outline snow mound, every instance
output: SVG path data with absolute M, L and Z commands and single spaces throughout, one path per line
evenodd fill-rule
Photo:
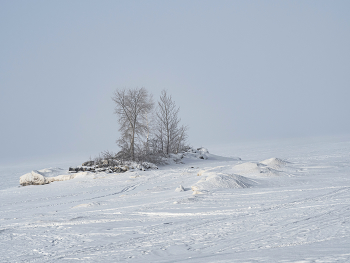
M 267 165 L 260 163 L 246 162 L 248 163 L 244 163 L 237 165 L 235 165 L 232 169 L 235 174 L 242 175 L 261 176 L 279 176 L 281 172 L 272 168 L 267 166 Z
M 240 164 L 233 166 L 233 168 L 234 172 L 240 175 L 250 174 L 255 173 L 260 173 L 261 169 L 262 166 L 266 166 L 258 163 L 247 162 L 245 163 Z
M 41 185 L 48 184 L 55 181 L 64 181 L 73 179 L 77 177 L 85 176 L 88 172 L 84 172 L 73 174 L 62 174 L 55 176 L 51 176 L 54 175 L 64 172 L 64 170 L 59 168 L 51 169 L 53 168 L 47 168 L 49 169 L 38 170 L 40 171 L 35 170 L 20 177 L 19 183 L 23 186 L 32 185 Z
M 210 155 L 208 150 L 205 148 L 202 147 L 197 149 L 192 148 L 188 148 L 187 150 L 180 153 L 175 153 L 177 154 L 172 153 L 168 155 L 168 157 L 164 159 L 164 162 L 168 164 L 175 163 L 181 163 L 181 160 L 185 158 L 188 159 L 200 159 L 204 160 L 208 159 Z
M 192 148 L 189 148 L 187 151 L 183 153 L 184 155 L 184 157 L 196 159 L 208 159 L 209 157 L 209 152 L 206 148 L 202 147 L 196 149 Z
M 284 167 L 289 163 L 285 161 L 278 158 L 271 158 L 260 162 L 260 163 L 268 166 L 275 169 L 280 169 Z
M 225 161 L 242 160 L 238 157 L 225 157 L 219 156 L 212 154 L 209 153 L 208 149 L 201 147 L 196 149 L 191 147 L 188 147 L 187 149 L 179 153 L 175 154 L 169 154 L 168 157 L 164 158 L 163 160 L 165 164 L 174 164 L 183 163 L 187 161 L 198 160 L 208 160 L 206 159 L 212 160 Z
M 254 185 L 256 183 L 255 182 L 245 177 L 239 175 L 233 174 L 229 174 L 209 172 L 204 176 L 195 184 L 191 187 L 193 191 L 197 192 L 198 193 L 203 193 L 200 191 L 209 191 L 217 189 L 221 189 L 244 188 L 248 188 Z
M 24 186 L 29 185 L 42 185 L 48 183 L 46 179 L 39 171 L 34 170 L 30 173 L 28 173 L 20 177 L 20 185 Z

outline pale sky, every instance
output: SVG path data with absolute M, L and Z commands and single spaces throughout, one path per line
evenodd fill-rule
M 350 1 L 128 1 L 0 1 L 0 163 L 20 161 L 35 157 L 81 153 L 93 156 L 104 150 L 117 151 L 118 124 L 111 98 L 115 89 L 123 88 L 146 87 L 157 100 L 162 89 L 167 89 L 179 107 L 182 123 L 189 126 L 189 142 L 194 147 L 251 140 L 350 134 Z

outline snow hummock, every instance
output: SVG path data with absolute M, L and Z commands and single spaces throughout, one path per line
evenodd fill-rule
M 258 177 L 277 176 L 286 175 L 286 171 L 292 169 L 289 167 L 287 167 L 288 162 L 282 160 L 278 158 L 272 158 L 259 162 L 247 162 L 236 165 L 232 167 L 232 172 L 239 175 Z
M 208 149 L 203 147 L 197 148 L 197 149 L 190 147 L 185 151 L 175 154 L 169 154 L 168 157 L 163 160 L 167 164 L 177 164 L 181 163 L 190 162 L 194 160 L 218 160 L 216 161 L 242 160 L 238 157 L 224 157 L 216 155 L 209 153 Z
M 233 167 L 232 169 L 235 174 L 247 176 L 279 176 L 280 172 L 263 164 L 259 163 L 247 162 L 245 163 L 239 164 Z
M 278 158 L 271 158 L 260 162 L 260 163 L 268 166 L 275 169 L 283 169 L 289 162 L 283 160 Z
M 248 188 L 254 185 L 256 183 L 255 182 L 245 177 L 239 175 L 222 173 L 208 172 L 195 184 L 191 187 L 193 191 L 209 191 L 219 189 L 223 189 L 244 188 Z
M 39 172 L 35 170 L 34 170 L 30 173 L 28 173 L 20 177 L 20 184 L 24 186 L 27 185 L 42 185 L 48 183 L 49 183 L 47 179 Z
M 205 147 L 201 147 L 196 149 L 191 149 L 184 155 L 188 158 L 191 158 L 208 159 L 210 155 L 208 149 L 204 148 Z

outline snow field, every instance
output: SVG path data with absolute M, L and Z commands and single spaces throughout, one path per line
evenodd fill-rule
M 92 262 L 350 262 L 350 224 L 350 144 L 315 145 L 308 151 L 285 147 L 288 163 L 282 164 L 276 159 L 263 161 L 230 159 L 209 156 L 208 160 L 188 159 L 182 160 L 183 164 L 176 164 L 162 167 L 158 170 L 125 172 L 121 174 L 89 173 L 71 180 L 42 185 L 32 185 L 16 188 L 10 188 L 0 191 L 0 262 L 73 262 L 77 261 Z M 192 195 L 190 187 L 195 185 L 203 187 L 200 191 L 205 194 Z M 277 176 L 262 172 L 266 168 L 275 169 Z M 238 187 L 243 181 L 248 188 Z M 181 184 L 183 191 L 175 191 Z

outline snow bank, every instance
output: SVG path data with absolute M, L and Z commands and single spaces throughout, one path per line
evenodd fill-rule
M 231 174 L 220 173 L 208 172 L 195 184 L 191 187 L 193 191 L 195 191 L 199 193 L 202 193 L 199 191 L 210 191 L 215 189 L 219 189 L 242 188 L 248 188 L 256 184 L 255 182 L 245 177 L 239 175 Z

